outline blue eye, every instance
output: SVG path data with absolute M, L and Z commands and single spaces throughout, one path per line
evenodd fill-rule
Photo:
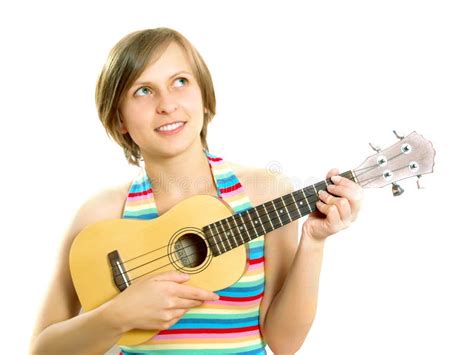
M 188 81 L 188 79 L 181 77 L 182 78 L 177 78 L 176 81 L 181 80 L 185 82 L 186 84 Z M 184 87 L 184 84 L 183 85 Z
M 149 88 L 145 87 L 142 87 L 138 89 L 135 93 L 136 95 L 140 90 L 144 89 L 149 91 Z M 137 95 L 140 96 L 144 96 L 147 94 L 143 95 Z
M 138 96 L 146 96 L 150 93 L 150 89 L 147 87 L 140 87 L 139 89 L 135 91 L 135 95 Z M 175 82 L 181 81 L 185 83 L 182 84 L 177 86 L 179 87 L 182 87 L 186 85 L 186 82 L 187 84 L 189 80 L 186 78 L 182 77 L 175 79 Z M 140 91 L 144 94 L 136 94 L 140 92 Z

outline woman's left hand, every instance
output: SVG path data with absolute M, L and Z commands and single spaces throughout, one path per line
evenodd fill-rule
M 326 178 L 331 178 L 333 185 L 329 185 L 326 192 L 321 190 L 319 196 L 319 201 L 316 202 L 316 210 L 308 215 L 307 219 L 302 226 L 302 235 L 307 235 L 320 240 L 347 228 L 352 222 L 356 220 L 359 210 L 360 210 L 363 197 L 363 188 L 349 179 L 338 175 L 339 171 L 336 169 L 331 169 L 328 173 Z

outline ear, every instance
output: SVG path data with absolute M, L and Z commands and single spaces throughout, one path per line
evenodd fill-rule
M 120 133 L 123 134 L 129 133 L 127 132 L 129 131 L 125 128 L 121 127 L 120 129 Z
M 121 134 L 125 134 L 129 132 L 128 131 L 120 116 L 120 114 L 117 114 L 117 116 L 119 119 L 119 123 L 120 127 L 119 130 Z
M 120 132 L 121 134 L 125 134 L 129 132 L 128 131 L 126 127 L 125 128 L 125 123 L 124 125 L 122 121 L 120 124 Z

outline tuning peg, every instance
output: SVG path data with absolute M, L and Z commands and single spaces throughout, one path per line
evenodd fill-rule
M 369 143 L 370 147 L 375 151 L 377 152 L 377 153 L 381 151 L 381 149 L 378 145 L 374 145 L 371 143 Z
M 401 186 L 394 182 L 393 184 L 392 182 L 392 192 L 393 196 L 400 196 L 404 191 Z
M 422 182 L 421 179 L 421 175 L 417 175 L 417 185 L 418 189 L 424 189 L 425 187 Z
M 394 135 L 399 139 L 401 140 L 405 138 L 405 137 L 404 135 L 400 135 L 395 131 L 397 130 L 393 130 Z

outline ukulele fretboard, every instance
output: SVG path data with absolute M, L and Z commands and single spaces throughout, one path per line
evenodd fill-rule
M 318 199 L 319 201 L 318 190 L 326 190 L 327 186 L 333 182 L 329 179 L 317 183 L 292 192 L 239 213 L 205 226 L 203 230 L 209 243 L 214 256 L 218 256 L 258 237 L 279 228 L 313 212 L 317 209 L 315 205 Z M 351 170 L 340 174 L 340 175 L 349 179 L 356 181 L 353 171 Z

